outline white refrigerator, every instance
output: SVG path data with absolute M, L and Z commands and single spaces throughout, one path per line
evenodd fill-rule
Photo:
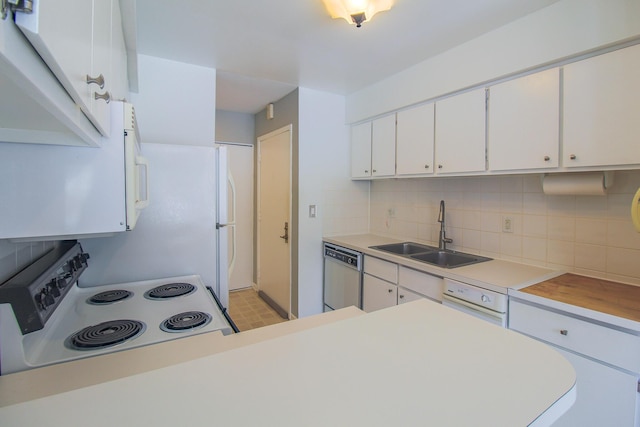
M 141 150 L 150 164 L 149 183 L 150 203 L 142 213 L 134 230 L 117 234 L 112 237 L 81 239 L 82 247 L 90 254 L 89 267 L 80 279 L 80 286 L 92 286 L 195 274 L 200 275 L 205 285 L 213 287 L 223 307 L 228 308 L 228 264 L 230 259 L 227 251 L 217 249 L 227 247 L 228 227 L 216 227 L 217 223 L 226 225 L 227 199 L 223 193 L 227 187 L 225 155 L 217 156 L 217 149 L 212 146 L 198 146 L 144 143 Z

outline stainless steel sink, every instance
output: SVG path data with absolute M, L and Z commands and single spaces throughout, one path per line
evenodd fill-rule
M 385 251 L 398 255 L 408 255 L 428 252 L 437 250 L 437 248 L 431 246 L 423 245 L 411 242 L 405 242 L 401 243 L 397 243 L 373 246 L 369 248 Z
M 468 254 L 449 251 L 443 251 L 437 250 L 435 251 L 410 255 L 410 258 L 442 267 L 449 268 L 453 268 L 483 262 L 490 260 L 489 258 Z
M 436 247 L 410 242 L 404 242 L 373 246 L 369 248 L 383 251 L 433 265 L 446 268 L 454 268 L 492 260 L 490 258 L 448 250 L 440 250 Z

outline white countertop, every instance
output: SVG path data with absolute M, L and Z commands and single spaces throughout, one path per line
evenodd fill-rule
M 575 397 L 575 373 L 569 362 L 548 346 L 511 331 L 481 321 L 431 301 L 421 300 L 324 325 L 183 363 L 47 397 L 0 408 L 0 423 L 3 427 L 34 425 L 92 425 L 96 426 L 137 425 L 169 426 L 194 424 L 246 426 L 267 425 L 296 426 L 376 426 L 403 425 L 461 426 L 480 425 L 503 426 L 548 425 L 571 405 Z
M 373 256 L 403 265 L 407 267 L 435 275 L 452 279 L 504 294 L 510 289 L 519 289 L 546 280 L 564 273 L 564 271 L 550 269 L 501 260 L 493 260 L 451 269 L 443 268 L 371 248 L 369 247 L 390 243 L 403 242 L 407 241 L 371 234 L 363 234 L 359 235 L 323 237 L 324 241 L 346 247 Z

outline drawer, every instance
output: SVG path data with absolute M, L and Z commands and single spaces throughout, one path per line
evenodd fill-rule
M 556 345 L 585 355 L 604 362 L 640 374 L 640 337 L 601 325 L 543 309 L 524 303 L 510 299 L 509 306 L 509 329 L 515 330 Z
M 443 279 L 439 277 L 415 270 L 400 265 L 399 270 L 399 279 L 398 284 L 401 286 L 437 301 L 442 301 L 443 287 Z
M 368 256 L 365 256 L 364 263 L 364 272 L 371 275 L 395 284 L 399 283 L 398 282 L 398 265 L 394 263 L 386 261 L 376 258 Z

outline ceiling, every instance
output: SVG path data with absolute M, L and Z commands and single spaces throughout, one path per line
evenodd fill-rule
M 261 111 L 267 104 L 278 100 L 299 86 L 344 95 L 348 95 L 440 53 L 560 0 L 398 0 L 390 11 L 380 13 L 359 29 L 342 19 L 331 19 L 321 0 L 137 0 L 136 5 L 137 53 L 218 69 L 216 108 L 235 112 L 254 113 Z

